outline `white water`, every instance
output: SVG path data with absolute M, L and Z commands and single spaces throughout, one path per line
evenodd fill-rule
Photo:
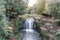
M 25 31 L 28 32 L 32 32 L 33 31 L 33 27 L 34 19 L 30 18 L 31 19 L 26 19 L 25 23 L 28 23 L 24 25 L 26 25 L 26 27 Z M 27 27 L 27 25 L 28 25 L 28 26 Z
M 22 40 L 41 40 L 40 36 L 39 38 L 39 33 L 33 29 L 34 19 L 32 18 L 28 18 L 27 20 L 26 18 L 25 25 L 26 29 L 23 29 L 23 34 L 24 34 L 22 38 Z

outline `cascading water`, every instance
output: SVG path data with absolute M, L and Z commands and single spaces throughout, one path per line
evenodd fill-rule
M 30 18 L 31 19 L 26 19 L 25 24 L 26 29 L 25 30 L 26 32 L 30 32 L 35 31 L 33 29 L 34 19 Z
M 23 25 L 27 28 L 23 29 L 22 29 L 24 36 L 23 34 L 22 40 L 41 40 L 40 36 L 39 38 L 39 33 L 33 29 L 34 19 L 32 18 L 28 18 L 27 20 L 26 18 L 25 25 Z

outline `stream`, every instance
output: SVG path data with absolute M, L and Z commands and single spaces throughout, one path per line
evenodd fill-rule
M 21 31 L 22 35 L 21 36 L 21 40 L 41 40 L 41 37 L 39 37 L 39 33 L 35 30 L 33 29 L 34 19 L 33 18 L 30 18 L 26 19 L 26 20 L 24 24 L 24 27 Z

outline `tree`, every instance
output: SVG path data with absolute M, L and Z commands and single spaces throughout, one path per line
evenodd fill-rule
M 5 13 L 6 9 L 5 11 L 5 6 L 4 5 L 5 1 L 4 0 L 0 0 L 0 40 L 7 40 L 6 36 L 7 38 L 9 34 L 7 28 L 9 27 L 8 24 L 7 17 L 6 19 Z
M 5 5 L 6 9 L 6 13 L 9 13 L 11 14 L 11 12 L 17 12 L 17 14 L 24 14 L 26 7 L 27 9 L 28 1 L 27 0 L 23 1 L 25 0 L 6 0 L 6 4 Z M 8 14 L 8 15 L 9 15 L 10 14 Z
M 45 4 L 46 0 L 38 0 L 37 4 L 36 5 L 36 9 L 38 14 L 40 14 L 44 11 L 42 10 L 46 10 L 43 8 L 45 8 Z
M 17 28 L 18 23 L 19 15 L 25 14 L 28 3 L 28 0 L 4 0 L 6 1 L 5 5 L 6 11 L 6 15 L 11 23 L 11 27 L 13 27 L 13 31 L 18 30 L 18 26 Z
M 60 1 L 56 0 L 58 1 L 54 0 L 56 1 L 49 4 L 49 11 L 52 16 L 56 19 L 60 19 L 60 4 L 59 6 L 60 2 Z

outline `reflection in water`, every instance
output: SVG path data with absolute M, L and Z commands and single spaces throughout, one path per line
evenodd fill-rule
M 24 27 L 25 25 L 26 28 L 21 30 L 23 34 L 22 37 L 23 35 L 22 40 L 41 40 L 40 36 L 39 38 L 39 33 L 33 29 L 34 19 L 32 18 L 28 18 L 30 19 L 26 19 Z

